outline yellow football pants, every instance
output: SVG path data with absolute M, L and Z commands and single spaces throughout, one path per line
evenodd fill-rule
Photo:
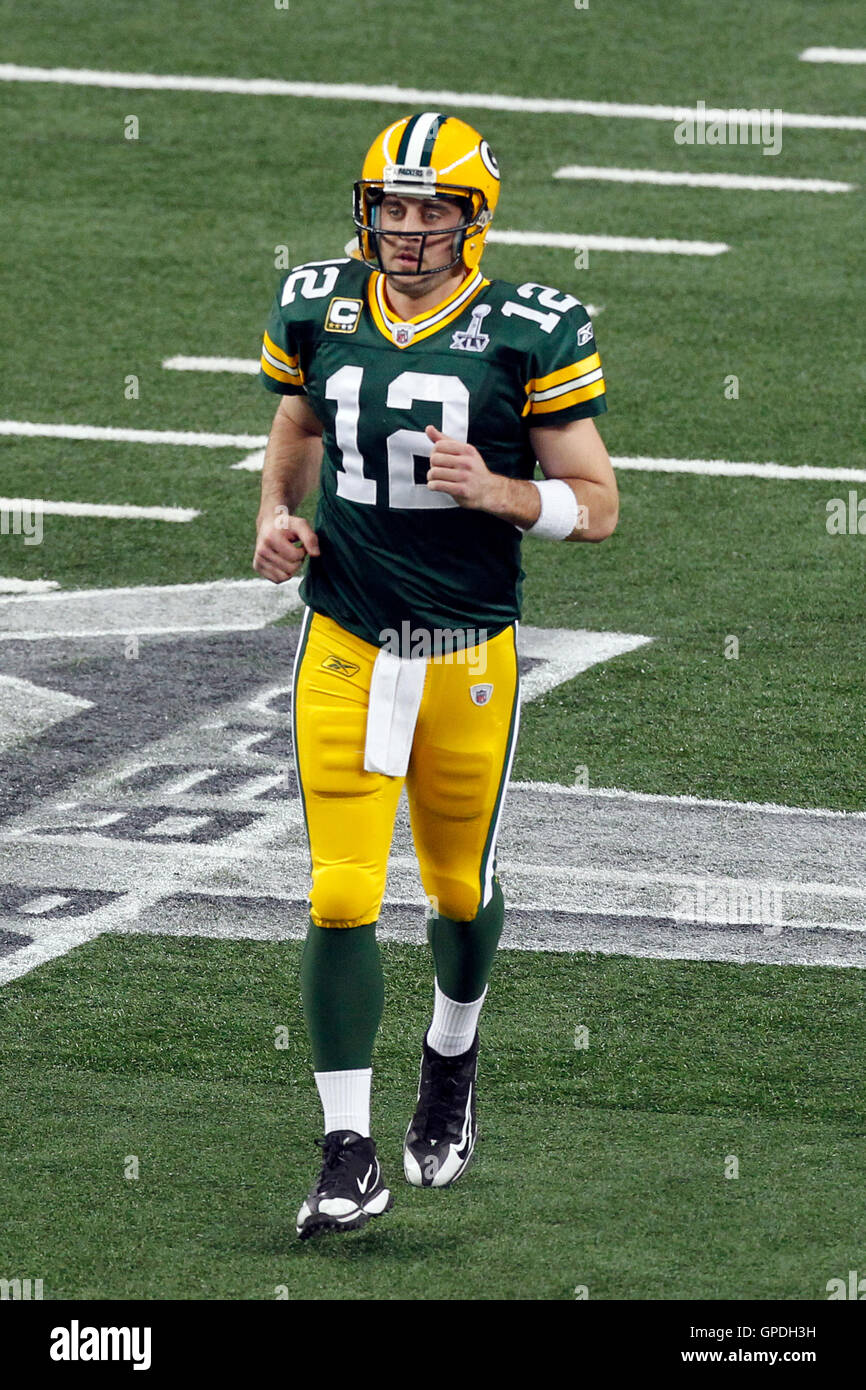
M 457 921 L 471 921 L 492 897 L 496 836 L 518 731 L 519 695 L 515 628 L 510 626 L 481 646 L 429 660 L 406 778 L 367 772 L 363 766 L 371 672 L 378 650 L 325 616 L 307 609 L 302 624 L 293 679 L 293 731 L 295 763 L 310 847 L 312 882 L 309 898 L 312 919 L 318 926 L 353 927 L 373 922 L 379 917 L 399 795 L 406 781 L 413 835 L 424 891 L 439 913 Z M 488 698 L 477 686 L 493 686 Z

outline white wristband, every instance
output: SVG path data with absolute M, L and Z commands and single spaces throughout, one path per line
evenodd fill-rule
M 575 528 L 578 518 L 578 505 L 574 492 L 566 482 L 560 479 L 546 479 L 541 481 L 531 480 L 539 493 L 541 504 L 540 514 L 534 524 L 526 529 L 524 533 L 546 539 L 565 540 Z

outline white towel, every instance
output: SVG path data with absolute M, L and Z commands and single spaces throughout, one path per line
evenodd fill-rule
M 425 681 L 428 661 L 426 657 L 401 658 L 382 647 L 377 656 L 372 670 L 366 733 L 364 767 L 367 771 L 402 777 L 406 775 Z

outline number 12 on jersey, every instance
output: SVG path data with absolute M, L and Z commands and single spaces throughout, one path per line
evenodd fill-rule
M 335 437 L 341 456 L 342 467 L 337 476 L 337 495 L 346 501 L 375 506 L 377 499 L 377 482 L 364 474 L 364 460 L 358 445 L 358 428 L 363 367 L 346 365 L 330 376 L 325 383 L 325 398 L 336 402 Z M 442 405 L 441 432 L 460 442 L 467 442 L 469 423 L 469 390 L 457 376 L 406 371 L 399 374 L 388 386 L 386 407 L 397 410 L 409 410 L 416 401 L 434 402 Z M 387 506 L 400 509 L 453 507 L 460 504 L 447 494 L 428 490 L 426 484 L 415 482 L 415 458 L 429 456 L 434 446 L 423 431 L 402 428 L 387 436 Z

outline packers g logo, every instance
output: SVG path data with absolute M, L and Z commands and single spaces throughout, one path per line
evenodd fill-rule
M 498 161 L 496 159 L 487 141 L 482 139 L 479 148 L 479 154 L 487 170 L 491 174 L 498 180 L 500 176 Z
M 363 301 L 359 299 L 338 297 L 333 297 L 330 302 L 325 323 L 326 331 L 348 334 L 354 333 L 357 328 L 363 306 Z

